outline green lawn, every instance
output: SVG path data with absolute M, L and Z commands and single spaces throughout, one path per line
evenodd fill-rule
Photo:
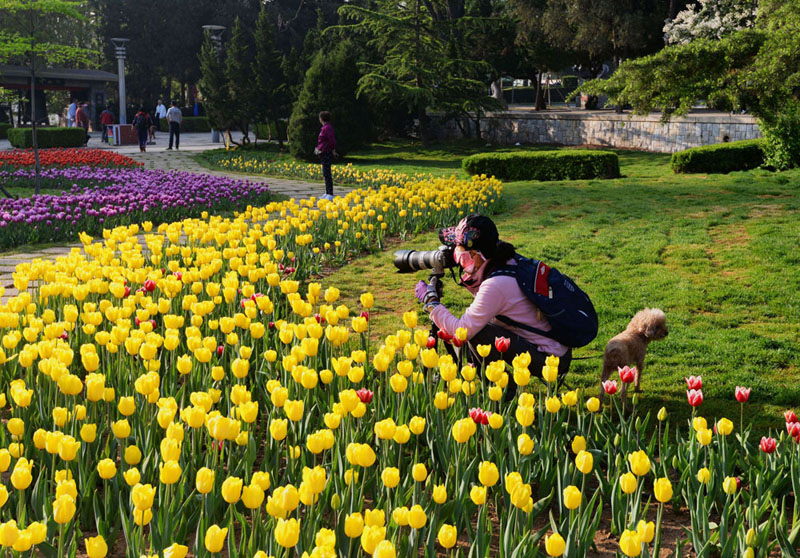
M 461 178 L 467 178 L 467 174 L 461 169 L 461 161 L 464 157 L 478 152 L 491 151 L 532 150 L 554 149 L 550 147 L 530 146 L 519 147 L 488 145 L 484 142 L 473 141 L 455 142 L 434 142 L 429 148 L 423 148 L 419 142 L 408 140 L 393 140 L 373 143 L 369 148 L 353 151 L 335 164 L 350 164 L 364 171 L 372 169 L 390 169 L 407 174 L 430 174 L 437 177 L 448 177 L 454 174 Z M 258 145 L 232 151 L 222 149 L 207 151 L 193 156 L 201 165 L 213 169 L 220 169 L 218 161 L 225 158 L 243 156 L 258 160 L 276 160 L 280 153 L 276 143 L 259 143 Z
M 783 427 L 782 410 L 800 402 L 800 262 L 798 212 L 800 208 L 800 170 L 776 174 L 756 171 L 719 175 L 673 175 L 666 155 L 620 151 L 623 179 L 542 183 L 522 182 L 506 184 L 507 211 L 495 217 L 502 237 L 516 245 L 520 253 L 545 260 L 571 276 L 592 296 L 600 319 L 600 336 L 589 346 L 576 351 L 576 356 L 600 355 L 607 340 L 623 329 L 635 311 L 648 306 L 663 308 L 668 318 L 670 337 L 650 346 L 643 377 L 643 404 L 655 410 L 664 404 L 670 412 L 689 416 L 683 376 L 702 374 L 706 401 L 699 411 L 707 416 L 737 418 L 739 409 L 732 395 L 737 384 L 754 388 L 746 410 L 760 429 Z M 413 277 L 395 274 L 390 251 L 363 257 L 325 279 L 327 283 L 345 286 L 346 294 L 354 303 L 359 293 L 370 289 L 377 299 L 373 328 L 384 335 L 397 329 L 401 312 L 418 307 L 412 296 L 414 282 L 425 273 Z M 572 384 L 598 390 L 601 357 L 574 363 L 570 377 Z M 428 162 L 417 149 L 396 155 L 386 150 L 383 160 L 425 161 L 425 168 L 444 168 L 454 157 L 448 155 Z M 470 296 L 448 280 L 444 302 L 457 313 L 469 303 Z M 428 233 L 391 248 L 436 248 L 436 234 Z

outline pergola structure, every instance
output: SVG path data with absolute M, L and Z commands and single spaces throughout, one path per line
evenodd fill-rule
M 37 115 L 40 121 L 46 119 L 47 111 L 44 95 L 45 90 L 64 90 L 71 91 L 73 96 L 80 101 L 89 103 L 89 115 L 91 121 L 97 123 L 97 118 L 107 101 L 105 89 L 106 83 L 119 81 L 117 74 L 100 70 L 82 69 L 50 68 L 37 70 L 35 83 Z M 30 95 L 30 71 L 27 67 L 0 64 L 0 88 L 20 90 L 20 93 Z M 30 118 L 30 108 L 26 117 Z M 19 111 L 21 120 L 23 111 Z

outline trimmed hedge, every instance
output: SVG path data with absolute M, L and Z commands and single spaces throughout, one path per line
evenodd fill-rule
M 184 116 L 181 125 L 181 133 L 192 133 L 211 132 L 211 127 L 207 117 L 201 116 L 196 117 L 194 116 Z M 162 132 L 169 132 L 169 124 L 166 118 L 161 118 L 159 124 L 159 130 Z
M 463 169 L 470 175 L 483 174 L 505 180 L 538 180 L 543 181 L 606 178 L 620 178 L 618 155 L 612 152 L 596 150 L 554 150 L 552 151 L 526 151 L 487 153 L 473 155 L 464 159 L 462 163 Z
M 3 140 L 8 138 L 7 134 L 8 130 L 12 128 L 11 124 L 7 123 L 0 123 L 0 140 Z
M 45 127 L 41 128 L 37 128 L 37 139 L 38 147 L 43 148 L 68 147 L 80 147 L 85 145 L 86 141 L 86 134 L 83 128 L 74 127 L 70 128 L 50 127 Z M 7 131 L 8 138 L 12 146 L 18 148 L 33 148 L 32 128 L 12 128 Z
M 671 166 L 674 173 L 720 173 L 724 174 L 735 171 L 747 170 L 760 167 L 764 162 L 764 139 L 754 139 L 709 145 L 688 149 L 673 153 L 671 160 Z

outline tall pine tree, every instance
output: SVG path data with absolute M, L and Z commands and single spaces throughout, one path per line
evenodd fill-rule
M 225 74 L 229 95 L 230 106 L 229 110 L 232 123 L 243 133 L 242 144 L 250 144 L 249 133 L 250 124 L 255 108 L 256 91 L 253 86 L 252 65 L 252 53 L 246 33 L 243 29 L 239 17 L 235 22 L 231 40 L 226 53 L 226 69 Z
M 294 105 L 289 124 L 289 137 L 291 153 L 297 158 L 313 159 L 320 126 L 318 116 L 321 111 L 330 111 L 337 138 L 337 150 L 342 155 L 371 139 L 371 131 L 366 104 L 356 98 L 356 91 L 360 74 L 357 67 L 357 52 L 348 41 L 343 41 L 330 51 L 322 50 L 318 52 L 305 76 L 303 88 L 298 99 Z
M 201 77 L 198 86 L 203 98 L 203 102 L 210 125 L 217 130 L 228 131 L 234 123 L 230 111 L 230 99 L 227 80 L 218 45 L 207 32 L 199 55 L 201 70 Z
M 283 70 L 284 58 L 276 46 L 275 33 L 275 26 L 265 5 L 259 13 L 254 34 L 255 57 L 252 67 L 256 94 L 253 106 L 255 116 L 258 122 L 265 122 L 271 126 L 275 126 L 278 142 L 281 147 L 285 136 L 285 127 L 283 123 L 288 116 L 289 94 L 286 77 Z

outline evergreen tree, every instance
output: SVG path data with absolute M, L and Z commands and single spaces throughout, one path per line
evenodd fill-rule
M 386 0 L 377 11 L 349 4 L 341 8 L 339 13 L 358 22 L 346 28 L 356 34 L 365 33 L 369 35 L 368 47 L 382 55 L 379 61 L 361 63 L 365 73 L 359 81 L 358 95 L 367 93 L 378 102 L 403 102 L 418 116 L 420 136 L 424 145 L 428 142 L 427 113 L 428 108 L 440 109 L 450 113 L 496 107 L 498 102 L 487 95 L 487 86 L 475 76 L 491 74 L 489 66 L 482 62 L 464 59 L 458 52 L 458 43 L 451 41 L 449 50 L 446 31 L 451 24 L 438 21 L 446 15 L 424 0 Z
M 282 122 L 288 115 L 289 93 L 286 77 L 283 70 L 284 57 L 277 48 L 275 38 L 274 25 L 265 5 L 259 14 L 254 34 L 255 52 L 254 62 L 252 68 L 256 93 L 254 105 L 254 114 L 258 122 L 274 123 L 276 130 L 279 146 L 283 145 L 284 132 Z
M 202 95 L 207 117 L 211 126 L 217 130 L 226 131 L 230 129 L 233 123 L 229 108 L 230 104 L 228 85 L 218 46 L 209 33 L 206 33 L 199 57 L 201 69 L 201 78 L 198 84 L 199 89 Z
M 320 127 L 318 116 L 321 111 L 325 110 L 331 112 L 337 138 L 338 152 L 343 155 L 370 140 L 370 128 L 366 104 L 356 99 L 356 91 L 360 75 L 357 66 L 357 54 L 350 41 L 342 41 L 330 52 L 322 51 L 318 52 L 305 76 L 302 92 L 294 105 L 289 124 L 289 137 L 291 153 L 297 158 L 312 159 Z
M 253 86 L 252 63 L 252 52 L 249 47 L 246 34 L 238 17 L 235 22 L 230 43 L 227 50 L 225 77 L 227 81 L 230 117 L 233 123 L 243 133 L 242 144 L 250 144 L 249 133 L 250 122 L 255 109 L 255 98 L 256 90 Z

